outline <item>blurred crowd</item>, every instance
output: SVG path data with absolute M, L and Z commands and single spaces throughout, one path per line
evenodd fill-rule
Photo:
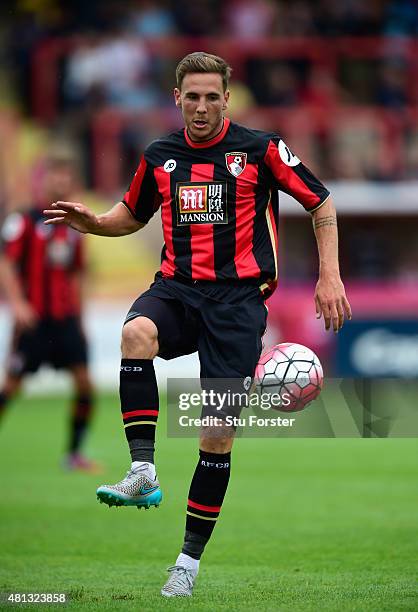
M 8 66 L 21 108 L 30 116 L 35 114 L 34 92 L 39 74 L 34 71 L 34 56 L 44 43 L 52 40 L 68 42 L 50 79 L 56 80 L 57 97 L 54 128 L 65 126 L 82 145 L 88 182 L 94 187 L 92 164 L 92 127 L 100 109 L 111 107 L 122 113 L 146 113 L 157 108 L 170 108 L 175 66 L 183 51 L 176 53 L 161 42 L 166 37 L 191 37 L 197 42 L 203 37 L 220 38 L 233 44 L 239 41 L 243 56 L 237 61 L 236 50 L 231 62 L 236 69 L 232 83 L 231 117 L 248 122 L 254 108 L 293 110 L 311 105 L 324 109 L 330 120 L 337 106 L 369 106 L 407 117 L 408 109 L 417 105 L 418 89 L 411 75 L 411 61 L 402 40 L 411 40 L 418 35 L 418 0 L 348 0 L 342 3 L 330 0 L 201 0 L 194 2 L 183 0 L 96 0 L 65 3 L 54 0 L 31 2 L 16 0 L 13 9 L 2 6 L 3 65 Z M 410 120 L 400 128 L 405 154 L 401 165 L 390 156 L 386 118 L 371 120 L 355 116 L 342 119 L 337 126 L 324 127 L 314 121 L 316 126 L 301 144 L 297 134 L 283 133 L 301 147 L 301 153 L 317 160 L 314 169 L 325 178 L 392 180 L 417 177 L 418 133 L 410 128 Z M 127 159 L 121 181 L 130 176 L 139 152 L 146 142 L 168 127 L 177 128 L 174 115 L 170 125 L 157 125 L 147 119 L 125 122 L 120 134 L 122 153 Z M 368 37 L 380 37 L 382 48 L 366 57 L 345 56 L 333 65 L 331 57 L 313 58 L 311 40 L 328 42 L 350 36 L 358 37 L 359 44 Z M 257 51 L 257 44 L 267 40 L 301 41 L 302 47 L 295 52 L 278 56 Z M 255 118 L 253 125 L 278 131 L 291 122 L 284 113 L 273 126 L 270 119 Z M 376 150 L 389 148 L 389 155 L 381 155 Z M 206 51 L 208 43 L 202 40 L 202 46 Z
M 192 3 L 187 0 L 92 0 L 86 2 L 80 0 L 64 3 L 57 0 L 39 0 L 35 2 L 16 0 L 12 11 L 8 2 L 6 11 L 19 29 L 25 28 L 27 36 L 34 38 L 44 35 L 61 35 L 76 32 L 96 31 L 100 32 L 113 30 L 115 24 L 129 32 L 145 37 L 157 37 L 175 34 L 187 36 L 220 36 L 225 35 L 242 37 L 271 36 L 311 36 L 416 35 L 418 31 L 418 12 L 416 0 L 349 0 L 339 3 L 332 0 L 215 0 L 202 0 Z
M 81 36 L 65 62 L 61 101 L 67 105 L 83 103 L 90 97 L 125 107 L 147 108 L 166 101 L 170 68 L 149 53 L 144 41 L 167 36 L 202 37 L 224 37 L 231 40 L 262 40 L 267 37 L 280 37 L 403 36 L 415 37 L 418 33 L 418 0 L 349 0 L 340 3 L 333 0 L 226 0 L 201 0 L 194 2 L 183 0 L 135 0 L 120 2 L 113 0 L 63 3 L 56 0 L 41 0 L 33 4 L 22 0 L 15 3 L 15 10 L 8 13 L 10 26 L 8 38 L 9 58 L 20 74 L 22 90 L 26 92 L 32 52 L 44 40 L 52 37 Z M 284 62 L 260 59 L 249 61 L 246 84 L 257 102 L 266 106 L 287 105 L 319 100 L 330 93 L 344 100 L 378 104 L 385 107 L 398 108 L 406 105 L 406 67 L 395 53 L 393 58 L 361 66 L 343 66 L 332 91 L 325 74 L 310 70 L 309 62 L 302 58 Z

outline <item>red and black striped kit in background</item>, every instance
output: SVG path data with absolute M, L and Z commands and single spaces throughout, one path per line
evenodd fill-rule
M 26 298 L 41 319 L 53 319 L 58 320 L 80 315 L 80 306 L 79 284 L 74 281 L 74 273 L 84 270 L 83 241 L 81 234 L 64 225 L 45 225 L 41 208 L 34 208 L 24 213 L 12 213 L 5 221 L 2 231 L 2 252 L 15 264 Z
M 122 200 L 138 222 L 147 223 L 161 205 L 162 223 L 165 243 L 162 254 L 161 272 L 165 277 L 192 280 L 226 281 L 231 279 L 257 283 L 267 297 L 277 285 L 278 207 L 278 189 L 291 194 L 310 212 L 314 211 L 327 199 L 329 192 L 291 152 L 279 136 L 246 128 L 225 119 L 222 131 L 212 140 L 201 143 L 192 142 L 184 129 L 155 141 L 146 149 L 130 187 Z

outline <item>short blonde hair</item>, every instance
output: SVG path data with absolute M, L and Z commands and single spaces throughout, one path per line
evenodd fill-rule
M 191 73 L 217 73 L 222 76 L 223 90 L 226 91 L 228 87 L 229 79 L 231 75 L 232 69 L 225 60 L 218 56 L 203 52 L 194 52 L 184 57 L 179 63 L 176 69 L 176 78 L 177 86 L 180 90 L 185 75 Z

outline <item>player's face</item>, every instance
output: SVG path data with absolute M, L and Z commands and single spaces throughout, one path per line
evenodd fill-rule
M 223 112 L 227 107 L 229 96 L 229 91 L 223 92 L 222 75 L 215 73 L 190 73 L 185 75 L 182 84 L 181 90 L 175 88 L 174 93 L 176 105 L 181 109 L 188 133 L 191 139 L 198 142 L 208 140 L 212 138 L 222 129 L 223 117 Z
M 53 165 L 47 169 L 44 181 L 44 190 L 46 198 L 55 201 L 60 200 L 64 201 L 69 199 L 74 191 L 76 181 L 75 170 L 71 164 L 62 163 L 60 164 Z

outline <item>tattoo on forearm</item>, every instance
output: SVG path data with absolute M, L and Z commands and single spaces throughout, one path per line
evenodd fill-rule
M 316 230 L 323 227 L 330 226 L 337 226 L 337 221 L 335 216 L 326 216 L 328 217 L 323 217 L 316 220 L 314 220 L 314 229 Z

